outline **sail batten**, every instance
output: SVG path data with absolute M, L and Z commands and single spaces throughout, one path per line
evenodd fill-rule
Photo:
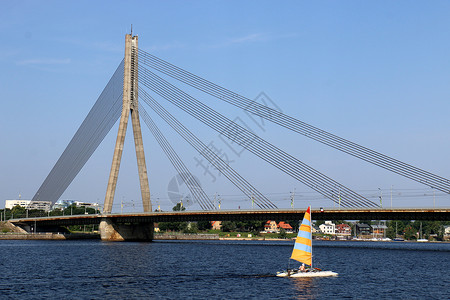
M 298 234 L 295 243 L 291 258 L 305 264 L 310 265 L 312 264 L 312 242 L 311 219 L 311 208 L 310 205 L 305 213 L 301 226 L 299 228 Z

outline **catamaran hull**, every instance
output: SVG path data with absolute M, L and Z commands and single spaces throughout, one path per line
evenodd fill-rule
M 330 271 L 319 271 L 315 272 L 302 272 L 292 273 L 288 274 L 288 272 L 282 272 L 277 274 L 276 276 L 281 277 L 291 277 L 295 278 L 300 277 L 327 277 L 338 276 L 338 273 Z

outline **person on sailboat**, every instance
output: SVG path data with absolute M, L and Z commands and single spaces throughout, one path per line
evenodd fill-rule
M 299 271 L 301 272 L 305 272 L 306 270 L 305 268 L 305 264 L 304 263 L 300 266 Z

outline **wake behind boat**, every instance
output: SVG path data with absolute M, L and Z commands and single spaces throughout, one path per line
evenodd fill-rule
M 288 269 L 287 271 L 277 272 L 276 276 L 281 277 L 325 277 L 336 276 L 339 274 L 331 271 L 323 271 L 318 268 L 313 268 L 312 263 L 312 242 L 311 219 L 311 206 L 309 206 L 305 214 L 296 239 L 291 257 L 289 258 L 301 262 L 302 266 L 298 269 Z M 305 268 L 305 264 L 310 266 Z

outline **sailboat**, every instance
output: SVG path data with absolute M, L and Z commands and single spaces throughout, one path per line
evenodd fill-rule
M 312 263 L 312 242 L 311 219 L 311 206 L 309 206 L 305 214 L 301 225 L 299 229 L 298 233 L 290 259 L 295 260 L 303 264 L 301 269 L 288 269 L 287 271 L 277 272 L 276 276 L 281 277 L 323 277 L 336 276 L 339 274 L 331 271 L 323 271 L 318 268 L 313 268 Z M 308 265 L 308 268 L 304 268 L 304 265 Z
M 428 242 L 428 239 L 424 239 L 422 233 L 422 223 L 421 221 L 420 226 L 419 237 L 421 238 L 417 239 L 417 242 Z

